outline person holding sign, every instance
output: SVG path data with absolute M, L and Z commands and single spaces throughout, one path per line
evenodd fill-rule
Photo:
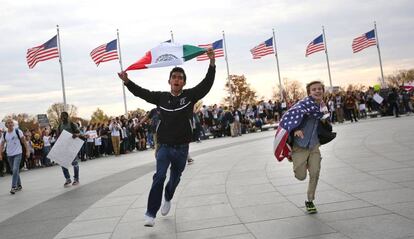
M 176 67 L 171 70 L 168 81 L 170 88 L 170 92 L 152 91 L 142 88 L 131 81 L 125 71 L 118 73 L 118 75 L 130 92 L 150 103 L 157 105 L 160 111 L 160 120 L 156 131 L 159 148 L 156 154 L 156 172 L 153 177 L 153 181 L 149 195 L 146 213 L 144 217 L 145 221 L 144 226 L 150 227 L 154 226 L 156 215 L 161 206 L 162 198 L 164 197 L 164 203 L 161 209 L 161 214 L 164 216 L 169 213 L 173 196 L 177 186 L 179 185 L 181 175 L 186 165 L 189 148 L 189 144 L 192 139 L 192 127 L 193 107 L 195 103 L 206 95 L 210 90 L 214 82 L 215 74 L 215 55 L 213 49 L 208 49 L 207 54 L 210 62 L 206 77 L 194 88 L 182 90 L 186 83 L 186 76 L 183 68 Z M 163 195 L 164 182 L 166 178 L 166 173 L 171 163 L 170 176 Z
M 67 112 L 62 112 L 60 116 L 61 121 L 58 127 L 58 132 L 57 130 L 58 138 L 61 133 L 62 133 L 63 129 L 72 134 L 72 138 L 80 137 L 79 136 L 80 132 L 76 124 L 72 122 L 69 120 L 69 116 Z M 70 177 L 71 177 L 68 169 L 64 167 L 61 167 L 65 178 L 66 180 L 64 184 L 64 187 L 69 187 L 72 183 L 73 187 L 79 184 L 79 167 L 77 157 L 73 160 L 72 164 L 74 172 L 74 179 L 73 184 Z

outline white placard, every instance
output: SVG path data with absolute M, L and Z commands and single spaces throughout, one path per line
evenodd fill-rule
M 359 106 L 359 110 L 362 111 L 366 110 L 366 105 L 364 104 L 360 104 Z
M 72 161 L 74 160 L 82 146 L 84 142 L 81 139 L 77 138 L 73 139 L 72 134 L 64 130 L 63 130 L 56 142 L 47 156 L 48 158 L 62 166 L 68 169 L 72 167 Z
M 89 136 L 87 137 L 89 138 L 97 138 L 98 137 L 97 132 L 96 130 L 90 130 L 84 133 Z
M 373 99 L 379 104 L 381 104 L 383 100 L 383 99 L 377 92 L 375 95 L 374 93 Z
M 286 102 L 282 102 L 281 105 L 282 110 L 283 109 L 287 107 L 287 106 Z
M 95 138 L 95 139 L 94 143 L 95 141 L 95 146 L 101 146 L 102 144 L 102 142 L 101 137 L 99 137 Z

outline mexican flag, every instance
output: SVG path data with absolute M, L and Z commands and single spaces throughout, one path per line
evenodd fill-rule
M 164 42 L 147 52 L 144 57 L 139 60 L 128 67 L 125 71 L 143 69 L 159 67 L 171 66 L 180 65 L 189 60 L 205 53 L 206 49 L 195 46 L 189 45 L 182 45 L 168 42 Z

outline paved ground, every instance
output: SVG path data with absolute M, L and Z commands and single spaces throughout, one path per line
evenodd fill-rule
M 304 210 L 307 182 L 297 181 L 293 176 L 291 162 L 276 162 L 272 154 L 272 142 L 274 131 L 245 135 L 241 137 L 210 140 L 191 145 L 191 153 L 196 161 L 187 167 L 177 191 L 170 214 L 165 217 L 159 215 L 154 228 L 143 227 L 143 216 L 154 167 L 153 151 L 135 153 L 117 158 L 111 157 L 81 163 L 81 186 L 63 189 L 63 175 L 58 167 L 22 172 L 23 191 L 13 196 L 9 194 L 10 177 L 0 178 L 0 238 L 43 238 L 76 238 L 80 239 L 135 238 L 198 238 L 304 238 L 308 239 L 379 238 L 414 238 L 414 117 L 403 117 L 399 118 L 381 118 L 362 121 L 355 124 L 348 123 L 334 127 L 339 136 L 333 142 L 321 148 L 323 157 L 320 183 L 317 190 L 316 204 L 320 213 L 308 216 Z

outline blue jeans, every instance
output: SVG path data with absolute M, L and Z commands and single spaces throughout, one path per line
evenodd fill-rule
M 49 158 L 47 158 L 47 156 L 51 149 L 51 146 L 44 146 L 43 149 L 42 165 L 42 166 L 49 165 L 51 163 Z
M 18 155 L 8 156 L 7 158 L 10 166 L 12 170 L 12 183 L 11 187 L 14 188 L 15 188 L 20 185 L 21 185 L 21 181 L 19 173 L 20 167 L 20 163 L 22 159 L 22 154 L 16 154 Z
M 165 200 L 170 201 L 173 197 L 175 190 L 179 183 L 181 175 L 184 170 L 187 161 L 187 157 L 189 148 L 189 144 L 179 145 L 170 145 L 160 144 L 156 157 L 156 172 L 153 177 L 153 181 L 148 200 L 147 210 L 146 215 L 150 216 L 155 218 L 157 213 L 161 206 L 163 189 L 165 179 L 168 168 L 171 163 L 170 172 L 170 177 L 168 182 L 165 188 L 165 195 L 164 193 Z
M 77 181 L 79 180 L 79 167 L 77 159 L 74 159 L 72 163 L 73 168 L 74 172 L 74 180 Z M 66 180 L 70 180 L 70 174 L 68 169 L 64 167 L 61 167 L 65 178 Z

